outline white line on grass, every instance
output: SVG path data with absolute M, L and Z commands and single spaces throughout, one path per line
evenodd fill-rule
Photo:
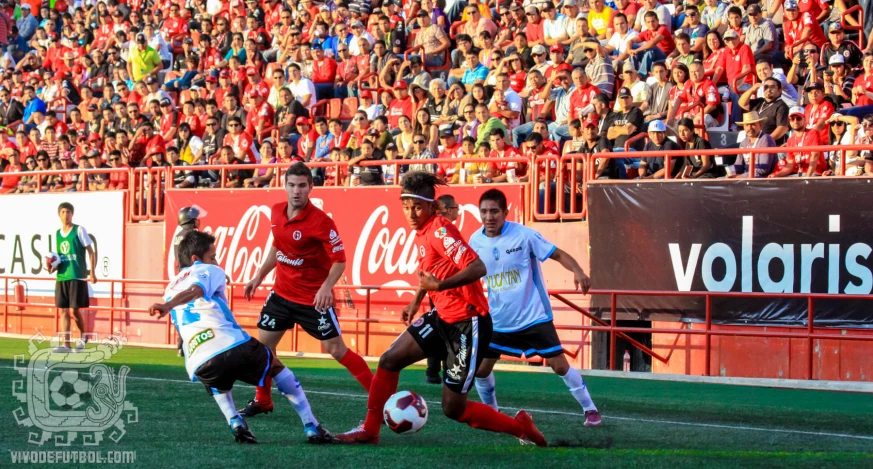
M 648 423 L 688 426 L 734 430 L 781 433 L 803 435 L 856 439 L 873 441 L 873 436 L 826 432 L 821 432 L 786 429 L 755 427 L 738 425 L 716 424 L 677 421 L 631 417 L 623 417 L 604 414 L 602 418 L 626 421 Z M 320 391 L 313 391 L 304 387 L 304 391 L 308 394 L 334 396 L 361 399 L 367 399 L 367 394 L 344 393 Z M 187 380 L 133 376 L 127 375 L 128 379 L 147 381 L 154 381 L 171 383 L 192 384 L 192 382 Z M 528 408 L 524 410 L 536 413 L 584 417 L 584 413 Z M 254 386 L 244 383 L 239 383 L 234 386 L 253 388 Z M 506 409 L 518 410 L 521 408 L 507 407 L 502 407 Z M 0 368 L 15 369 L 11 366 L 0 366 Z

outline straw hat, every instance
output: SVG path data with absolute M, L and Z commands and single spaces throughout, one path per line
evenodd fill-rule
M 761 122 L 766 119 L 758 116 L 760 115 L 755 111 L 751 111 L 753 112 L 743 113 L 743 121 L 735 122 L 739 125 L 744 125 L 757 123 Z

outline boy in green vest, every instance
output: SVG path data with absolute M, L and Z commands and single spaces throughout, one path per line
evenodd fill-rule
M 79 309 L 90 307 L 87 279 L 92 283 L 96 283 L 94 268 L 96 264 L 96 254 L 93 248 L 91 239 L 84 228 L 72 222 L 74 210 L 72 204 L 65 202 L 59 205 L 58 214 L 63 227 L 56 232 L 56 249 L 60 261 L 57 266 L 47 265 L 49 273 L 57 272 L 56 293 L 56 306 L 60 309 L 61 319 L 61 333 L 65 342 L 54 350 L 58 353 L 67 353 L 71 351 L 70 344 L 71 339 L 70 316 L 71 311 L 81 335 L 76 344 L 76 351 L 83 350 L 87 342 L 85 324 Z M 86 265 L 85 256 L 86 250 L 92 268 L 89 273 Z

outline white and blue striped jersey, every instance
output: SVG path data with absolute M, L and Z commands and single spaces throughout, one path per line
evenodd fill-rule
M 229 308 L 225 292 L 227 275 L 221 268 L 214 265 L 198 262 L 184 269 L 171 281 L 164 294 L 164 300 L 169 301 L 176 295 L 188 289 L 193 285 L 199 286 L 203 291 L 203 296 L 187 304 L 178 306 L 171 311 L 171 318 L 184 342 L 183 346 L 187 371 L 192 381 L 196 381 L 195 373 L 199 366 L 213 357 L 249 340 L 250 336 L 239 326 Z
M 507 221 L 499 235 L 492 238 L 485 235 L 484 228 L 471 236 L 469 244 L 486 265 L 487 273 L 484 279 L 487 287 L 490 312 L 493 322 L 493 330 L 497 332 L 517 332 L 536 324 L 552 320 L 552 311 L 544 280 L 540 263 L 548 259 L 557 248 L 536 231 L 520 224 Z

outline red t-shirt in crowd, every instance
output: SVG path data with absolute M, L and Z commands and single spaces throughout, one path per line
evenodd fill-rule
M 663 51 L 668 56 L 675 48 L 674 38 L 666 26 L 660 25 L 656 31 L 652 31 L 647 29 L 639 33 L 639 38 L 647 42 L 651 40 L 660 33 L 662 39 L 657 43 L 657 47 Z
M 854 89 L 859 89 L 865 92 L 873 92 L 873 75 L 868 75 L 863 73 L 854 81 Z M 873 104 L 873 101 L 865 94 L 859 94 L 855 99 L 855 106 L 864 106 Z
M 333 220 L 322 211 L 309 202 L 304 209 L 293 218 L 289 220 L 287 216 L 288 201 L 273 205 L 271 217 L 273 240 L 273 245 L 276 249 L 276 280 L 272 291 L 285 299 L 299 304 L 309 306 L 313 305 L 316 294 L 326 279 L 333 263 L 346 263 L 344 246 Z
M 387 117 L 390 128 L 397 128 L 400 116 L 405 116 L 413 120 L 413 105 L 411 95 L 404 99 L 394 99 L 389 106 L 388 114 Z
M 434 214 L 416 233 L 415 242 L 418 246 L 419 270 L 433 274 L 438 280 L 444 280 L 458 273 L 478 259 L 478 255 L 469 246 L 462 237 L 458 229 L 448 219 Z M 439 291 L 429 291 L 428 295 L 432 301 L 440 318 L 446 322 L 452 323 L 487 314 L 489 310 L 480 281 L 475 281 L 461 287 Z
M 799 136 L 795 132 L 789 137 L 785 146 L 787 148 L 801 148 L 822 145 L 818 132 L 812 131 L 806 131 L 803 136 Z M 803 176 L 807 173 L 811 160 L 811 152 L 806 151 L 800 152 L 788 152 L 786 160 L 795 161 L 795 172 Z M 814 173 L 820 175 L 828 169 L 827 159 L 820 153 Z
M 723 68 L 728 83 L 732 85 L 737 76 L 741 73 L 744 65 L 748 65 L 753 72 L 755 68 L 755 63 L 754 56 L 750 47 L 746 44 L 742 44 L 734 50 L 727 46 L 720 57 L 718 66 Z M 745 77 L 744 83 L 753 84 L 753 80 L 754 72 Z
M 805 108 L 805 119 L 807 131 L 818 132 L 820 142 L 829 142 L 829 125 L 825 125 L 820 131 L 813 130 L 820 121 L 828 119 L 834 112 L 834 108 L 830 101 L 826 100 L 823 100 L 819 105 L 807 104 Z
M 313 83 L 322 84 L 333 84 L 335 80 L 337 71 L 337 64 L 335 60 L 329 57 L 325 57 L 321 62 L 313 61 L 312 66 L 312 79 Z
M 508 169 L 516 169 L 516 177 L 526 176 L 527 164 L 523 162 L 505 161 L 497 161 L 499 162 L 490 163 L 490 166 L 495 172 L 494 176 L 505 174 Z M 496 149 L 492 149 L 489 155 L 490 158 L 515 158 L 523 156 L 517 148 L 505 143 L 503 153 Z
M 544 39 L 543 19 L 538 23 L 533 23 L 529 22 L 526 27 L 525 34 L 528 42 L 532 44 L 536 41 L 543 43 Z
M 578 88 L 571 93 L 570 98 L 570 120 L 584 118 L 582 110 L 592 103 L 591 102 L 594 96 L 600 93 L 600 89 L 588 83 L 585 88 Z

